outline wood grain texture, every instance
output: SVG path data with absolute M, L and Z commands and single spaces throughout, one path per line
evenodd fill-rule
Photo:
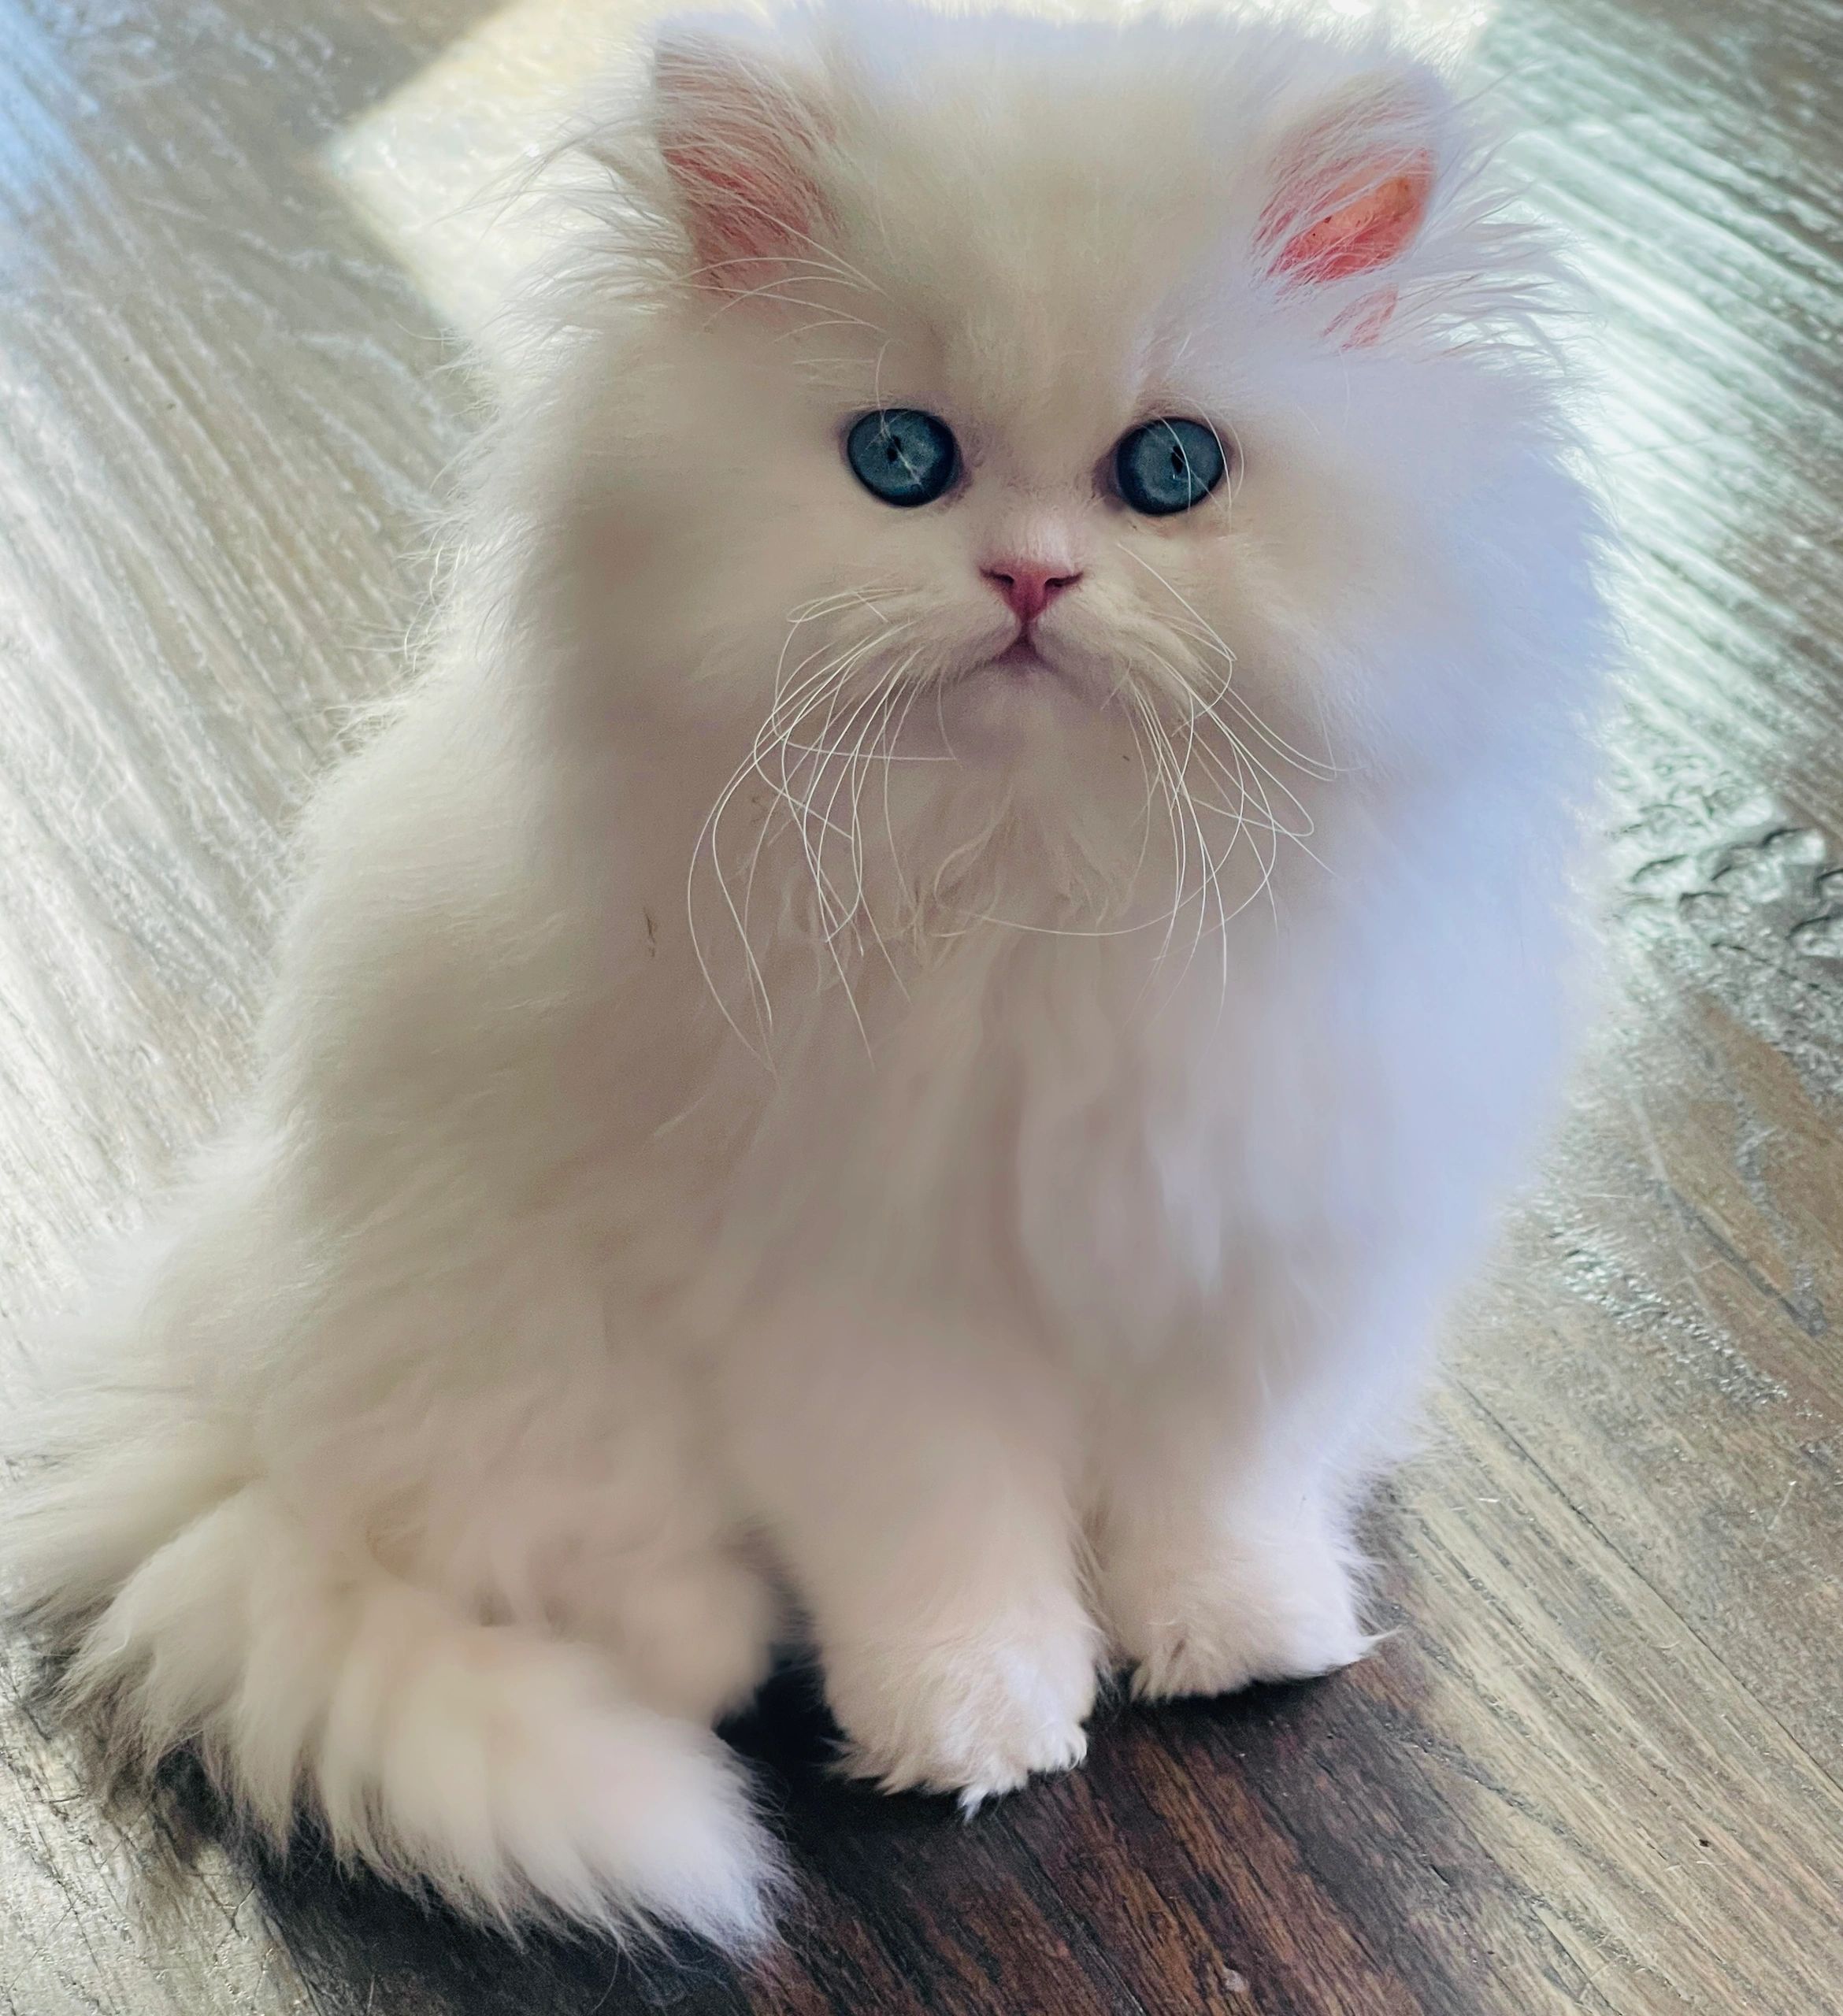
M 829 1734 L 801 1675 L 780 1680 L 738 1740 L 758 1762 L 803 1883 L 784 1954 L 747 1981 L 695 1953 L 629 1956 L 563 1940 L 512 1949 L 332 1872 L 310 1844 L 283 1870 L 206 1840 L 175 1875 L 169 1821 L 103 1819 L 9 1665 L 0 1701 L 0 2010 L 6 2016 L 577 2016 L 666 2009 L 688 2016 L 1834 2016 L 1843 2006 L 1843 144 L 1834 114 L 1843 24 L 1837 0 L 1504 0 L 1481 51 L 1525 131 L 1515 150 L 1546 206 L 1573 227 L 1605 308 L 1604 465 L 1635 554 L 1622 592 L 1636 661 L 1615 739 L 1613 819 L 1625 895 L 1614 939 L 1615 1000 L 1546 1172 L 1456 1329 L 1426 1451 L 1376 1510 L 1383 1650 L 1340 1680 L 1200 1707 L 1104 1714 L 1088 1768 L 964 1823 L 940 1802 L 876 1799 L 826 1777 Z M 433 311 L 314 164 L 322 144 L 475 24 L 474 0 L 0 0 L 0 1399 L 95 1237 L 221 1110 L 237 1081 L 278 899 L 280 836 L 348 718 L 391 678 L 391 643 L 417 597 L 421 514 L 465 429 L 465 391 Z

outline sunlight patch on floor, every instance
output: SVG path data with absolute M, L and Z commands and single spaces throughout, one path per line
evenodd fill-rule
M 323 154 L 323 165 L 387 246 L 403 261 L 443 318 L 458 332 L 477 340 L 532 250 L 525 188 L 588 81 L 632 55 L 644 24 L 666 9 L 641 0 L 515 0 L 451 45 L 438 58 L 339 135 Z

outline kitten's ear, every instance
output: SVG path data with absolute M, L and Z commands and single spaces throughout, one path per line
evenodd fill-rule
M 1390 77 L 1359 86 L 1287 134 L 1274 157 L 1269 179 L 1273 192 L 1256 226 L 1256 250 L 1269 276 L 1289 289 L 1322 286 L 1374 272 L 1386 283 L 1385 270 L 1411 246 L 1425 220 L 1438 176 L 1441 150 L 1441 109 L 1432 87 L 1417 77 Z M 1370 341 L 1378 334 L 1394 307 L 1395 290 L 1385 284 L 1339 314 L 1334 326 L 1348 343 Z
M 817 151 L 825 138 L 825 126 L 799 83 L 763 47 L 751 46 L 746 23 L 669 29 L 655 46 L 652 80 L 653 131 L 701 267 L 699 278 L 715 287 L 739 294 L 761 286 L 773 261 L 809 250 L 825 215 L 815 174 Z

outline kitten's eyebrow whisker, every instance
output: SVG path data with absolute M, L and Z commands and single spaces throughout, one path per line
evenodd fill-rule
M 784 220 L 773 219 L 777 230 L 784 232 L 818 255 L 818 258 L 806 262 L 825 266 L 866 291 L 886 297 L 885 290 L 835 250 L 808 233 L 795 229 L 790 232 Z
M 776 281 L 727 296 L 711 313 L 703 326 L 708 330 L 719 319 L 751 301 L 766 300 L 807 309 L 828 318 L 827 323 L 858 327 L 880 337 L 886 334 L 880 326 L 864 319 L 850 316 L 833 304 L 821 303 L 781 291 L 781 284 Z
M 777 342 L 784 343 L 805 337 L 818 330 L 835 327 L 868 327 L 858 318 L 833 314 L 818 317 L 810 321 L 781 332 L 777 338 Z
M 681 272 L 677 277 L 685 282 L 715 278 L 736 268 L 753 265 L 769 265 L 781 269 L 791 267 L 805 270 L 810 276 L 832 280 L 851 288 L 884 295 L 886 291 L 840 261 L 832 258 L 821 259 L 786 254 L 738 254 Z
M 729 206 L 738 217 L 751 217 L 766 226 L 777 239 L 784 239 L 806 246 L 814 258 L 779 252 L 736 256 L 697 269 L 691 276 L 720 272 L 732 265 L 757 263 L 794 264 L 818 268 L 861 289 L 879 295 L 885 293 L 881 287 L 834 250 L 807 232 L 799 229 L 764 204 L 732 191 Z
M 884 362 L 892 339 L 886 335 L 873 362 L 872 377 L 873 408 L 880 413 L 886 410 L 881 391 L 881 377 Z

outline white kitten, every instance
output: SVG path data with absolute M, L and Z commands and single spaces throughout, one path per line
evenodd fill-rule
M 1325 1671 L 1360 1655 L 1349 1510 L 1400 1427 L 1432 1325 L 1541 1115 L 1567 1031 L 1574 930 L 1564 891 L 1605 636 L 1543 306 L 1552 279 L 1541 243 L 1508 221 L 1441 85 L 1389 49 L 1219 20 L 1084 28 L 877 11 L 668 32 L 643 97 L 595 124 L 594 228 L 543 294 L 518 391 L 489 444 L 436 668 L 320 802 L 252 1102 L 65 1368 L 13 1555 L 20 1600 L 72 1650 L 68 1684 L 143 1761 L 191 1742 L 250 1817 L 280 1840 L 304 1802 L 343 1851 L 486 1917 L 669 1918 L 736 1943 L 760 1933 L 770 1855 L 710 1723 L 757 1686 L 791 1595 L 861 1771 L 978 1800 L 1079 1759 L 1098 1673 L 1117 1663 L 1156 1696 Z

